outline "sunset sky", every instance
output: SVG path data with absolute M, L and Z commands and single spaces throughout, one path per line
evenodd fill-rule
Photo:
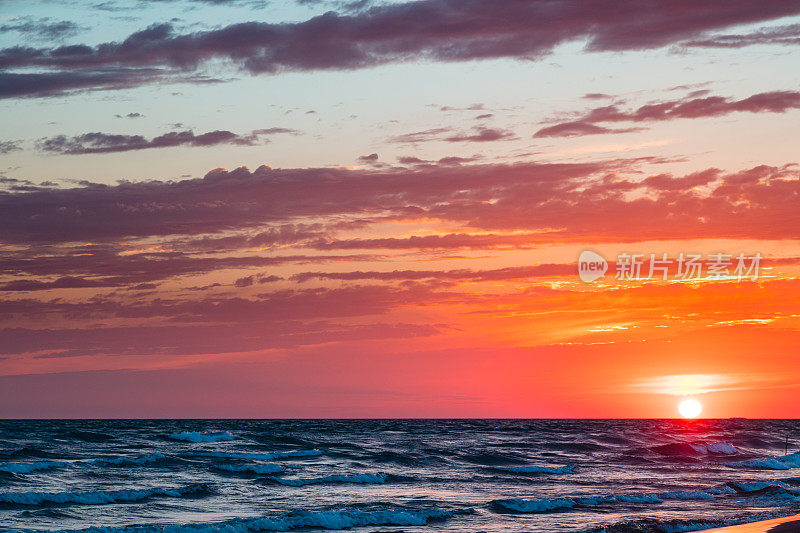
M 0 1 L 0 417 L 674 417 L 682 397 L 696 397 L 709 417 L 797 417 L 800 371 L 800 0 L 618 1 L 425 0 L 414 2 L 290 0 Z M 723 277 L 616 280 L 617 256 L 623 253 L 678 257 L 681 253 L 762 255 L 758 279 Z M 591 284 L 578 279 L 577 256 L 588 248 L 611 262 L 605 277 Z

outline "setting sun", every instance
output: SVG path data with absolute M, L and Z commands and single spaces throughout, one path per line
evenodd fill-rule
M 682 417 L 689 419 L 698 417 L 702 411 L 702 406 L 697 400 L 689 398 L 684 400 L 679 404 L 678 409 Z

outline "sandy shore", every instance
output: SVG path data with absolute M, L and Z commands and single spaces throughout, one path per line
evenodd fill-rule
M 736 533 L 800 533 L 800 514 L 782 518 L 722 528 L 713 529 L 706 531 L 713 532 Z

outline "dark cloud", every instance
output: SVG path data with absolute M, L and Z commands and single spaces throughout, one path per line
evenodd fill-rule
M 41 248 L 17 254 L 7 253 L 0 255 L 0 273 L 3 277 L 24 278 L 11 280 L 0 285 L 1 291 L 38 291 L 56 289 L 96 287 L 128 287 L 183 276 L 204 274 L 213 272 L 291 264 L 309 264 L 336 261 L 357 261 L 367 259 L 363 256 L 295 255 L 266 257 L 251 255 L 233 255 L 222 257 L 207 257 L 177 252 L 161 253 L 124 253 L 124 249 L 115 251 L 98 247 L 64 251 L 59 255 L 56 250 Z
M 83 301 L 19 299 L 5 299 L 0 302 L 0 317 L 35 318 L 47 316 L 53 319 L 149 319 L 168 318 L 177 323 L 258 323 L 265 324 L 299 320 L 314 320 L 385 314 L 407 302 L 421 303 L 447 299 L 449 295 L 433 290 L 426 284 L 407 284 L 401 287 L 374 284 L 332 288 L 286 289 L 257 295 L 253 298 L 215 296 L 198 299 L 157 299 L 149 301 L 130 301 L 99 298 Z
M 388 142 L 401 143 L 414 143 L 431 141 L 440 139 L 442 135 L 451 131 L 451 128 L 433 128 L 431 129 L 404 134 L 390 138 Z
M 449 142 L 488 142 L 502 140 L 511 140 L 514 136 L 513 132 L 498 129 L 486 128 L 475 128 L 473 133 L 467 134 L 462 133 L 443 139 Z
M 234 283 L 234 287 L 241 288 L 248 287 L 253 285 L 255 280 L 255 276 L 249 276 L 237 279 Z
M 15 32 L 20 34 L 25 38 L 29 38 L 43 40 L 58 41 L 75 35 L 84 28 L 74 22 L 65 20 L 55 21 L 49 18 L 32 19 L 28 18 L 16 18 L 4 24 L 0 25 L 0 32 Z
M 716 183 L 705 195 L 697 195 L 684 177 L 672 176 L 683 188 L 667 191 L 657 182 L 635 179 L 637 161 L 613 160 L 588 163 L 465 164 L 461 161 L 426 162 L 405 168 L 365 169 L 322 168 L 318 169 L 216 169 L 202 178 L 172 182 L 126 182 L 112 186 L 87 183 L 75 188 L 0 193 L 0 225 L 5 243 L 21 244 L 113 241 L 138 237 L 179 236 L 174 245 L 189 250 L 204 244 L 207 250 L 281 242 L 301 242 L 324 237 L 324 227 L 295 225 L 305 219 L 356 217 L 365 221 L 424 217 L 437 218 L 485 230 L 562 228 L 559 232 L 568 240 L 592 233 L 598 238 L 634 239 L 646 232 L 666 238 L 692 234 L 709 236 L 793 238 L 799 225 L 793 226 L 794 210 L 781 217 L 797 194 L 796 168 L 763 166 L 728 174 L 712 168 Z M 630 199 L 626 193 L 638 189 L 653 194 Z M 591 215 L 598 211 L 615 214 L 599 220 Z M 639 221 L 633 230 L 625 219 Z M 775 222 L 767 226 L 760 222 L 766 218 Z
M 708 32 L 736 25 L 770 20 L 800 14 L 800 5 L 793 0 L 781 0 L 758 4 L 742 0 L 712 0 L 700 3 L 687 3 L 680 0 L 662 0 L 655 2 L 600 0 L 589 3 L 559 2 L 522 2 L 518 0 L 422 0 L 414 2 L 379 5 L 346 15 L 329 12 L 301 22 L 277 24 L 258 22 L 238 23 L 219 29 L 177 35 L 170 24 L 157 24 L 134 33 L 121 42 L 108 42 L 96 46 L 76 45 L 48 48 L 10 48 L 0 51 L 0 68 L 36 67 L 61 71 L 62 79 L 49 78 L 60 72 L 38 73 L 47 88 L 28 80 L 7 78 L 2 85 L 13 83 L 0 96 L 39 96 L 72 89 L 117 88 L 135 83 L 128 78 L 122 80 L 118 69 L 155 69 L 163 75 L 195 72 L 208 60 L 220 58 L 229 60 L 245 72 L 273 74 L 285 71 L 348 70 L 407 60 L 454 61 L 499 58 L 537 59 L 549 54 L 554 47 L 566 41 L 585 40 L 587 51 L 613 51 L 650 49 L 705 37 Z M 96 73 L 106 70 L 106 79 Z
M 157 81 L 165 81 L 170 78 L 170 73 L 162 69 L 144 68 L 110 68 L 98 70 L 93 69 L 56 71 L 52 72 L 29 72 L 21 73 L 0 71 L 0 98 L 27 97 L 45 97 L 62 95 L 76 90 L 111 89 L 124 89 L 131 88 Z M 182 79 L 186 81 L 210 81 L 198 75 Z M 0 57 L 0 65 L 4 59 Z
M 592 109 L 576 120 L 545 127 L 536 132 L 535 137 L 562 137 L 608 133 L 623 133 L 637 130 L 632 128 L 612 129 L 597 125 L 597 123 L 614 122 L 649 122 L 679 119 L 717 117 L 736 112 L 765 113 L 783 113 L 792 109 L 800 109 L 800 91 L 776 91 L 760 93 L 739 100 L 717 96 L 705 96 L 706 90 L 695 91 L 687 98 L 650 103 L 631 110 L 622 110 L 617 104 Z
M 713 35 L 707 38 L 691 40 L 682 44 L 683 47 L 722 48 L 740 48 L 755 45 L 796 45 L 800 44 L 800 24 L 793 24 L 766 28 L 752 32 L 740 34 L 725 34 Z
M 147 149 L 183 146 L 206 147 L 223 144 L 250 146 L 258 144 L 263 144 L 269 141 L 261 136 L 277 133 L 297 132 L 283 128 L 272 128 L 270 129 L 256 130 L 244 136 L 223 130 L 218 130 L 196 135 L 192 130 L 170 132 L 150 139 L 137 135 L 108 134 L 99 132 L 87 133 L 72 137 L 62 135 L 39 140 L 37 146 L 41 151 L 73 155 L 121 152 Z
M 598 134 L 603 134 L 626 133 L 640 131 L 644 128 L 609 128 L 586 122 L 577 121 L 562 123 L 540 129 L 534 135 L 534 137 L 565 137 L 582 136 Z
M 466 133 L 462 132 L 454 133 L 452 128 L 448 128 L 442 127 L 404 134 L 390 138 L 388 141 L 395 143 L 407 143 L 411 144 L 416 143 L 434 141 L 457 142 L 487 142 L 501 140 L 507 140 L 514 137 L 511 131 L 481 127 L 474 128 L 471 133 Z
M 373 163 L 377 161 L 378 161 L 379 157 L 377 153 L 372 153 L 372 154 L 360 156 L 358 159 L 360 162 L 367 163 Z
M 328 322 L 307 324 L 290 322 L 278 325 L 272 324 L 270 328 L 253 328 L 251 324 L 143 326 L 133 326 L 84 329 L 38 329 L 16 328 L 0 329 L 0 354 L 17 354 L 38 351 L 50 353 L 39 357 L 65 357 L 112 354 L 158 354 L 162 355 L 213 354 L 306 346 L 325 343 L 375 339 L 410 338 L 433 335 L 440 330 L 434 326 L 397 323 L 380 323 L 358 326 L 342 325 Z
M 587 93 L 581 98 L 593 100 L 598 99 L 607 99 L 614 98 L 612 97 L 614 96 L 603 93 Z
M 0 154 L 7 154 L 14 151 L 18 151 L 22 149 L 20 146 L 21 141 L 0 141 Z
M 543 265 L 528 266 L 476 271 L 467 269 L 440 271 L 400 270 L 384 272 L 367 271 L 341 272 L 304 272 L 293 275 L 290 279 L 302 283 L 313 279 L 340 280 L 346 281 L 363 280 L 389 281 L 406 280 L 438 279 L 458 281 L 471 281 L 475 282 L 523 279 L 536 277 L 559 276 L 574 274 L 576 270 L 575 264 L 541 264 Z

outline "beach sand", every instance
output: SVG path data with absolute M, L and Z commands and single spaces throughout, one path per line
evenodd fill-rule
M 800 533 L 800 514 L 782 518 L 740 525 L 714 529 L 708 531 L 712 532 L 731 533 Z

